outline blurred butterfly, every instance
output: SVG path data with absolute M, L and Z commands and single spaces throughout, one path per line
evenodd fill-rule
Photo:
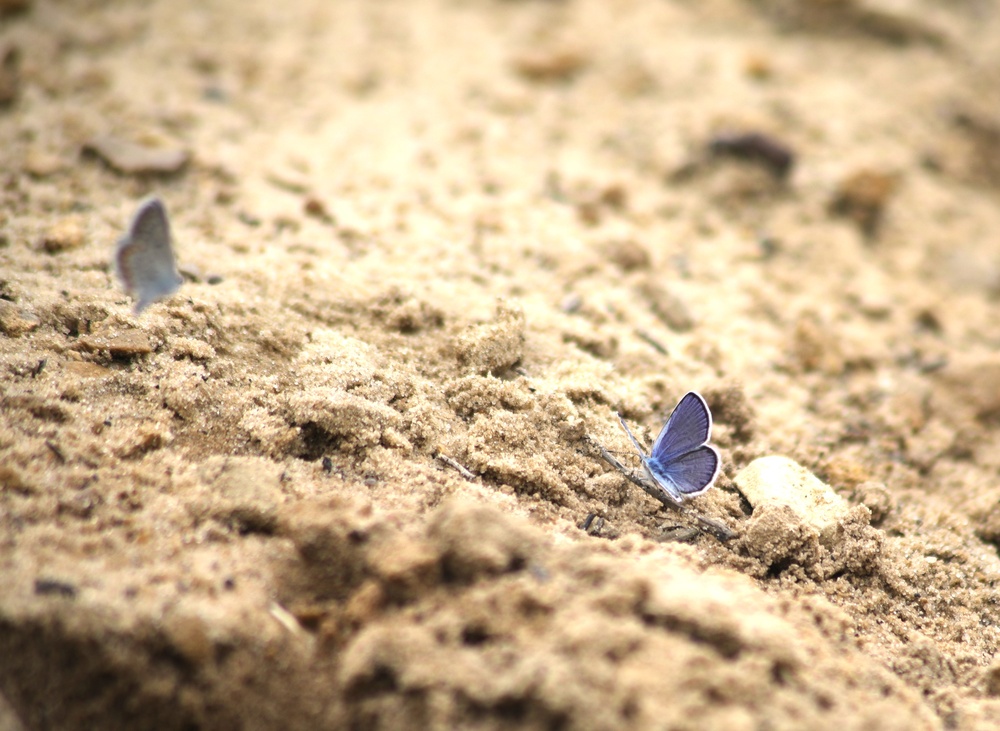
M 117 243 L 115 262 L 117 273 L 126 292 L 136 299 L 135 314 L 139 314 L 155 301 L 170 296 L 177 291 L 183 281 L 177 270 L 172 245 L 169 224 L 164 206 L 158 198 L 152 196 L 141 203 L 126 234 Z
M 677 404 L 655 442 L 648 457 L 619 414 L 619 420 L 639 454 L 646 473 L 677 503 L 705 492 L 712 486 L 718 475 L 721 461 L 718 451 L 708 443 L 711 437 L 712 417 L 707 404 L 701 395 L 693 391 L 686 394 Z

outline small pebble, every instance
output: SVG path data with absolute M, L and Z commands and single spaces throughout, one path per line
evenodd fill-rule
M 94 153 L 113 169 L 123 174 L 170 174 L 178 172 L 187 164 L 190 158 L 188 151 L 178 147 L 155 147 L 143 145 L 110 135 L 101 135 L 93 138 L 85 144 L 84 150 Z
M 125 332 L 104 334 L 98 334 L 81 337 L 77 342 L 75 349 L 92 352 L 107 351 L 113 358 L 132 358 L 153 352 L 153 347 L 148 337 L 139 330 L 130 330 Z
M 57 155 L 36 149 L 31 149 L 26 155 L 21 169 L 27 174 L 35 178 L 46 178 L 62 170 L 64 166 L 62 158 Z
M 66 218 L 50 226 L 43 236 L 40 242 L 41 248 L 48 253 L 53 254 L 76 248 L 83 244 L 85 239 L 85 233 L 82 223 L 76 218 Z

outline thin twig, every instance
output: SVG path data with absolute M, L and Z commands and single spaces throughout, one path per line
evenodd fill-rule
M 659 353 L 663 355 L 669 355 L 669 352 L 665 346 L 646 332 L 642 330 L 636 330 L 636 336 L 648 344 Z
M 60 447 L 51 440 L 46 440 L 45 445 L 53 454 L 61 464 L 65 464 L 67 461 L 66 457 Z
M 634 484 L 641 488 L 648 495 L 658 501 L 665 507 L 678 512 L 698 522 L 704 532 L 708 532 L 720 541 L 725 542 L 735 537 L 735 532 L 719 522 L 704 516 L 674 500 L 661 488 L 651 481 L 637 474 L 623 465 L 602 445 L 587 434 L 586 440 L 600 452 L 602 458 Z
M 289 633 L 298 637 L 308 637 L 308 634 L 294 615 L 282 606 L 276 602 L 272 602 L 269 607 L 269 612 L 274 619 L 286 629 Z
M 475 481 L 476 475 L 452 458 L 442 453 L 437 453 L 436 458 L 457 471 L 468 481 Z

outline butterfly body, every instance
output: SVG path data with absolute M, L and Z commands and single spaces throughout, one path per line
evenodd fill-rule
M 126 234 L 118 241 L 115 256 L 116 271 L 126 291 L 136 299 L 135 314 L 139 314 L 152 303 L 175 293 L 183 281 L 177 270 L 172 244 L 169 224 L 164 206 L 158 198 L 151 197 L 141 203 Z
M 621 425 L 638 451 L 646 474 L 677 503 L 702 494 L 714 484 L 721 466 L 721 459 L 717 450 L 708 443 L 711 437 L 712 417 L 706 402 L 700 394 L 692 391 L 686 394 L 677 404 L 654 443 L 649 455 L 645 455 L 641 446 L 620 416 Z

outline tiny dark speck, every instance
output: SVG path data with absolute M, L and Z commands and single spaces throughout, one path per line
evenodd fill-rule
M 211 85 L 204 88 L 202 92 L 203 99 L 213 102 L 224 103 L 228 101 L 226 91 L 217 86 Z
M 728 156 L 757 162 L 767 166 L 777 178 L 785 178 L 794 164 L 795 154 L 789 146 L 774 137 L 758 132 L 726 133 L 714 136 L 709 143 L 710 152 L 717 156 Z
M 322 469 L 324 473 L 329 474 L 332 472 L 333 466 L 332 459 L 325 455 L 322 459 Z
M 36 595 L 55 595 L 70 598 L 75 598 L 77 591 L 75 586 L 66 582 L 53 579 L 35 579 L 34 590 Z

